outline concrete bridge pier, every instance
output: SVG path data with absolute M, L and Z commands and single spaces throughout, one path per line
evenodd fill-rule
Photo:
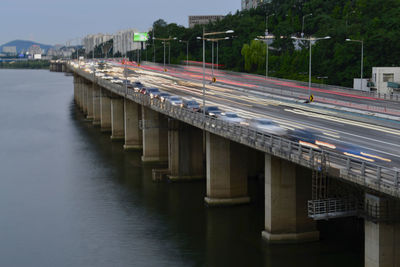
M 98 126 L 101 124 L 100 105 L 100 101 L 101 95 L 100 88 L 96 83 L 93 88 L 93 125 Z
M 84 112 L 85 98 L 84 82 L 82 78 L 80 77 L 79 76 L 77 80 L 78 82 L 78 86 L 79 102 L 79 106 L 82 112 Z
M 101 88 L 100 89 L 100 123 L 101 131 L 104 132 L 111 132 L 111 96 L 107 89 Z
M 88 108 L 88 85 L 86 81 L 82 79 L 81 81 L 82 91 L 83 106 L 82 110 L 85 115 L 87 114 Z
M 375 222 L 366 219 L 364 224 L 365 238 L 365 267 L 389 267 L 400 266 L 400 223 L 387 221 Z M 384 216 L 392 212 L 398 212 L 395 206 L 391 205 L 394 203 L 387 199 L 372 195 L 366 193 L 365 198 L 365 204 L 369 206 L 366 208 L 367 216 L 376 217 Z
M 205 201 L 209 206 L 230 205 L 241 204 L 250 202 L 247 190 L 247 147 L 219 136 L 206 132 L 206 160 L 207 190 L 207 196 L 205 197 Z
M 79 79 L 77 75 L 74 75 L 73 81 L 74 85 L 74 100 L 77 106 L 80 107 L 80 99 L 79 96 L 80 98 L 79 88 L 80 90 L 79 85 Z
M 125 136 L 124 121 L 124 99 L 121 97 L 115 96 L 111 98 L 111 137 L 109 137 L 113 140 L 124 140 Z
M 87 84 L 87 114 L 86 119 L 89 120 L 93 120 L 93 93 L 94 89 L 93 88 L 93 84 L 91 83 L 89 84 Z
M 204 156 L 203 151 L 203 132 L 202 130 L 174 119 L 168 119 L 168 155 L 170 176 L 168 175 L 169 180 L 175 181 L 179 180 L 181 181 L 197 179 L 201 179 L 205 177 L 204 172 L 204 165 L 203 160 Z
M 142 105 L 142 119 L 143 145 L 143 149 L 142 162 L 168 162 L 168 120 L 164 115 Z
M 311 170 L 302 167 L 285 160 L 276 157 L 269 154 L 265 154 L 265 229 L 262 233 L 263 238 L 272 243 L 285 243 L 315 241 L 319 240 L 319 233 L 316 229 L 316 223 L 307 216 L 307 200 L 311 199 Z
M 143 134 L 139 124 L 142 117 L 141 105 L 134 102 L 125 98 L 124 101 L 124 110 L 125 114 L 124 118 L 125 140 L 124 149 L 127 150 L 133 149 L 134 150 L 139 150 L 143 148 L 142 141 Z

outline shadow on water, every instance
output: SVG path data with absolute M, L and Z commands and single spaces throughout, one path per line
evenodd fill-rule
M 85 121 L 81 112 L 76 109 L 75 105 L 71 103 L 71 116 L 78 135 L 82 137 L 90 150 L 98 156 L 101 165 L 106 165 L 113 171 L 105 178 L 124 193 L 118 196 L 119 200 L 118 205 L 122 205 L 128 216 L 142 216 L 151 223 L 142 227 L 154 242 L 163 243 L 170 248 L 148 258 L 148 266 L 161 265 L 167 262 L 177 265 L 204 266 L 363 266 L 362 222 L 353 219 L 339 220 L 319 223 L 318 227 L 321 232 L 322 241 L 313 243 L 297 245 L 269 245 L 260 238 L 264 223 L 264 214 L 263 191 L 259 188 L 264 183 L 253 179 L 249 180 L 249 191 L 252 198 L 258 200 L 249 205 L 227 208 L 208 208 L 204 206 L 205 186 L 205 181 L 190 183 L 154 183 L 151 179 L 151 171 L 154 165 L 141 165 L 141 151 L 131 152 L 123 151 L 122 142 L 111 142 L 109 133 L 102 133 L 89 122 Z M 141 214 L 131 214 L 139 208 Z M 133 236 L 136 240 L 141 237 Z

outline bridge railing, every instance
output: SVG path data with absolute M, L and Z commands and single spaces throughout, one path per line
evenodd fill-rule
M 332 151 L 317 149 L 302 145 L 287 138 L 263 132 L 248 126 L 232 123 L 210 116 L 181 107 L 171 105 L 167 102 L 163 102 L 158 99 L 151 99 L 148 95 L 144 95 L 102 79 L 95 79 L 91 74 L 78 70 L 79 74 L 87 79 L 94 81 L 101 86 L 122 97 L 127 97 L 135 102 L 148 107 L 170 117 L 187 123 L 212 133 L 253 148 L 276 156 L 315 170 L 320 170 L 322 165 L 321 158 L 327 158 L 326 164 L 330 175 L 338 177 L 365 187 L 391 195 L 395 197 L 400 197 L 399 182 L 399 170 L 379 165 Z

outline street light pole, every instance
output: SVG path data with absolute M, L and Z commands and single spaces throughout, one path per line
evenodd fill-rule
M 222 34 L 227 34 L 234 33 L 234 31 L 233 30 L 229 30 L 222 32 L 213 32 L 207 33 L 206 34 L 205 29 L 203 26 L 203 33 L 202 37 L 198 37 L 195 39 L 202 39 L 203 43 L 203 115 L 205 118 L 205 43 L 206 39 L 205 36 L 215 35 Z M 206 40 L 214 42 L 219 39 L 214 39 L 209 38 L 209 39 Z M 212 54 L 213 56 L 213 52 L 212 50 Z M 228 38 L 226 37 L 227 38 L 222 38 L 224 39 Z M 213 50 L 213 47 L 212 48 Z
M 164 52 L 164 58 L 163 56 L 164 62 L 164 72 L 166 68 L 165 65 L 166 61 L 165 63 L 166 59 L 165 61 L 165 51 L 166 53 L 165 43 L 166 41 L 163 42 Z
M 363 53 L 364 55 L 363 49 L 364 51 L 363 46 L 363 40 L 356 40 L 350 39 L 346 39 L 346 41 L 358 42 L 361 43 L 361 67 L 360 80 L 361 85 L 360 87 L 362 91 L 363 89 Z
M 205 37 L 204 39 L 205 35 L 205 29 L 203 26 L 203 34 L 202 38 L 203 42 L 203 116 L 205 119 Z
M 309 14 L 305 15 L 304 14 L 302 21 L 302 28 L 301 37 L 304 37 L 304 21 L 306 17 L 311 16 L 312 16 L 312 13 Z
M 218 39 L 216 43 L 217 43 L 217 52 L 216 65 L 218 71 L 219 65 L 218 67 L 219 63 L 219 44 Z
M 154 26 L 153 29 L 153 34 L 152 38 L 153 44 L 153 63 L 155 63 L 155 46 L 154 39 L 155 41 L 154 32 Z
M 212 81 L 214 81 L 214 42 L 212 42 Z
M 329 36 L 325 36 L 327 37 L 318 38 L 312 37 L 308 38 L 304 38 L 292 37 L 292 39 L 298 40 L 309 41 L 309 75 L 308 90 L 309 98 L 311 98 L 311 81 L 312 59 L 312 41 L 316 41 L 315 42 L 319 40 L 330 39 L 331 37 Z

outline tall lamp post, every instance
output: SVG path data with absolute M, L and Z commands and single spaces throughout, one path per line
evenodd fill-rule
M 304 35 L 304 21 L 306 17 L 311 16 L 312 16 L 312 13 L 305 15 L 302 17 L 302 29 L 301 36 L 303 39 Z
M 356 42 L 361 43 L 361 69 L 360 78 L 361 86 L 361 90 L 363 90 L 363 40 L 359 40 L 349 39 L 349 38 L 344 41 L 352 42 Z
M 189 40 L 185 41 L 186 40 L 179 40 L 180 43 L 186 43 L 186 53 L 187 55 L 186 59 L 187 57 L 186 64 L 188 67 L 188 61 L 189 47 Z
M 312 42 L 315 42 L 319 40 L 324 40 L 332 38 L 329 36 L 324 36 L 326 37 L 318 38 L 313 37 L 305 38 L 292 37 L 292 39 L 298 40 L 309 41 L 309 79 L 308 88 L 309 100 L 311 97 L 311 77 L 312 63 L 311 58 L 312 60 Z
M 166 42 L 172 40 L 176 40 L 177 38 L 177 37 L 161 38 L 159 38 L 153 37 L 154 40 L 158 40 L 163 41 L 164 49 L 164 71 L 166 71 L 165 62 L 165 54 L 166 50 L 165 46 Z
M 232 38 L 230 37 L 226 36 L 228 37 L 220 38 L 205 38 L 206 41 L 208 41 L 212 42 L 212 82 L 216 81 L 215 80 L 214 73 L 214 43 L 217 43 L 217 70 L 218 68 L 218 50 L 218 42 L 222 40 L 227 40 Z M 197 39 L 201 39 L 201 37 L 197 37 Z
M 268 78 L 269 68 L 269 46 L 268 41 L 273 39 L 276 37 L 273 35 L 268 35 L 268 34 L 265 36 L 259 36 L 253 40 L 265 41 L 266 45 L 266 73 L 265 77 L 266 79 Z
M 202 39 L 203 43 L 203 115 L 205 118 L 205 44 L 206 36 L 218 35 L 223 34 L 230 34 L 235 32 L 233 30 L 229 30 L 220 32 L 210 32 L 206 33 L 205 30 L 204 26 L 203 28 L 203 33 L 202 37 L 197 37 L 197 39 Z

